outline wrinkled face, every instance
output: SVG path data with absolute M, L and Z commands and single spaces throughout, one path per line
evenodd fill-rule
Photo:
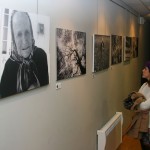
M 14 15 L 13 20 L 13 24 L 14 38 L 16 46 L 17 51 L 19 56 L 22 56 L 24 58 L 28 58 L 32 51 L 32 49 L 33 39 L 31 30 L 30 25 L 29 19 L 27 15 L 25 13 L 21 12 L 16 12 Z
M 148 79 L 149 81 L 150 77 L 150 72 L 148 68 L 149 67 L 145 67 L 142 71 L 143 75 L 142 73 L 142 77 Z

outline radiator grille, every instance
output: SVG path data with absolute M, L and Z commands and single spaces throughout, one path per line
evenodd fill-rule
M 116 113 L 100 130 L 97 130 L 98 140 L 98 150 L 116 150 L 121 143 L 122 141 L 122 127 L 123 121 L 122 112 L 116 112 Z

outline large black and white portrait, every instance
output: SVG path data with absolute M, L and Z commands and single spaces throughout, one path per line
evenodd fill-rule
M 129 61 L 131 59 L 132 51 L 132 37 L 125 36 L 124 39 L 124 61 Z
M 132 37 L 132 57 L 134 58 L 138 57 L 138 37 Z
M 33 89 L 49 84 L 49 69 L 48 65 L 49 59 L 49 32 L 50 20 L 48 16 L 44 16 L 30 13 L 13 10 L 5 8 L 1 8 L 0 11 L 0 68 L 0 98 L 6 97 L 15 94 L 19 93 Z
M 82 32 L 69 30 L 65 29 L 57 28 L 56 31 L 56 35 L 57 57 L 57 80 L 60 80 L 78 76 L 86 73 L 86 33 Z
M 110 52 L 110 36 L 104 35 L 99 35 L 95 34 L 94 36 L 93 34 L 93 72 L 96 72 L 109 68 L 109 64 Z
M 111 63 L 112 65 L 117 64 L 122 62 L 122 36 L 116 35 L 111 35 Z

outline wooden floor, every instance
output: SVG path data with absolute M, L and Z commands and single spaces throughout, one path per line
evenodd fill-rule
M 137 139 L 132 138 L 126 135 L 123 137 L 123 142 L 122 143 L 117 150 L 142 150 L 140 141 Z

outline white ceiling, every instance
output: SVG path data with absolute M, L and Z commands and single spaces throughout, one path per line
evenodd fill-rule
M 144 17 L 146 19 L 150 20 L 150 0 L 111 0 L 114 2 L 120 5 L 120 3 L 124 4 L 129 8 L 131 9 L 129 10 L 134 10 L 132 11 L 139 16 Z

